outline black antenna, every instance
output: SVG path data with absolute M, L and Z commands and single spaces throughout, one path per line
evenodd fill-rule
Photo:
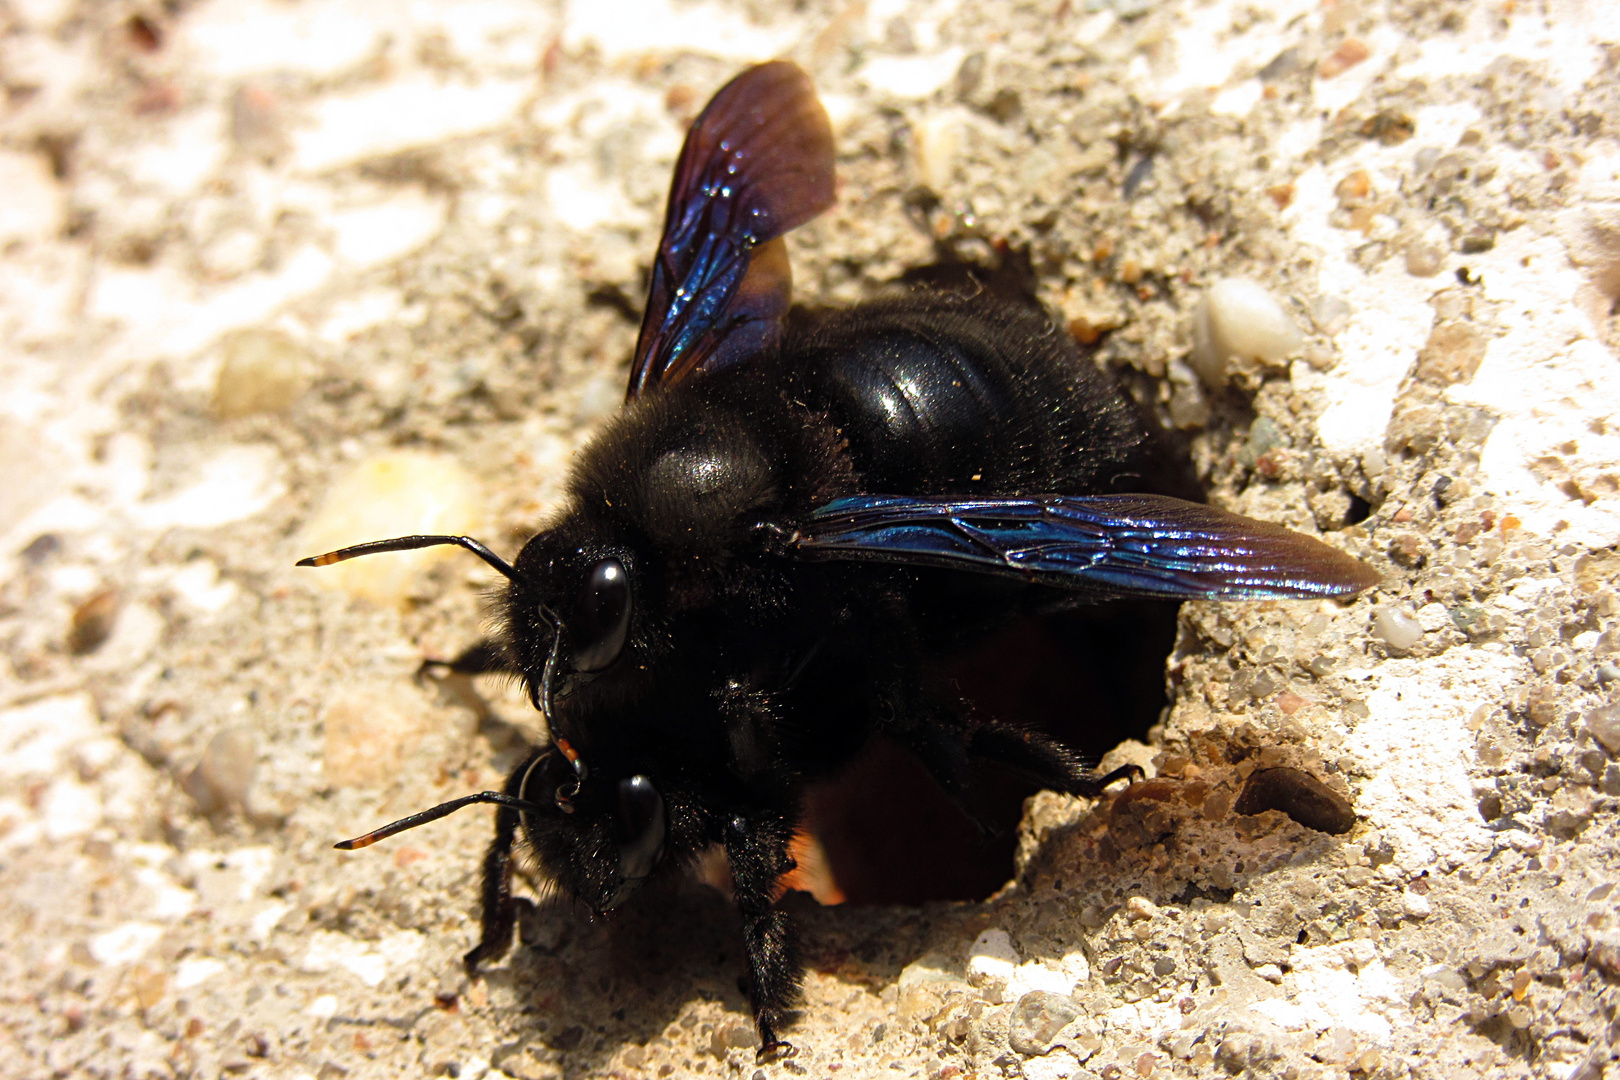
M 358 544 L 320 555 L 299 560 L 295 565 L 302 567 L 322 567 L 366 555 L 445 545 L 458 546 L 478 556 L 513 582 L 520 580 L 514 568 L 480 542 L 469 537 L 449 535 L 414 535 Z M 474 802 L 494 802 L 523 809 L 533 809 L 535 805 L 491 792 L 486 792 L 448 803 L 401 820 L 365 836 L 336 845 L 345 849 L 366 846 L 382 838 L 433 820 Z M 538 612 L 552 630 L 552 641 L 539 683 L 530 687 L 531 700 L 550 725 L 555 722 L 554 689 L 559 663 L 562 627 L 561 619 L 547 605 L 541 604 Z M 571 759 L 580 782 L 586 776 L 585 764 L 576 757 Z
M 477 540 L 464 536 L 438 535 L 414 535 L 359 544 L 317 556 L 299 560 L 295 565 L 314 567 L 326 566 L 361 556 L 386 552 L 402 551 L 442 545 L 456 545 L 475 554 L 510 580 L 517 581 L 517 576 L 514 568 Z
M 398 833 L 433 821 L 446 816 L 466 806 L 479 803 L 492 803 L 516 809 L 523 812 L 546 813 L 548 809 L 535 803 L 498 792 L 485 791 L 443 803 L 430 809 L 413 814 L 358 837 L 335 844 L 336 849 L 353 850 L 365 847 Z

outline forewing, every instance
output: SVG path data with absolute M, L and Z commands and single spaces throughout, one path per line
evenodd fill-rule
M 832 205 L 834 197 L 834 149 L 830 123 L 806 73 L 793 63 L 778 60 L 744 71 L 718 92 L 692 126 L 678 160 L 627 391 L 628 400 L 700 372 L 716 370 L 771 344 L 780 334 L 792 293 L 784 244 L 771 243 Z
M 1113 495 L 940 499 L 864 496 L 841 499 L 817 510 L 801 529 L 795 545 L 804 557 L 877 561 L 934 566 L 1020 578 L 1105 596 L 1151 596 L 1190 599 L 1305 599 L 1352 595 L 1377 584 L 1378 574 L 1366 564 L 1319 541 L 1280 526 L 1190 502 L 1153 495 Z

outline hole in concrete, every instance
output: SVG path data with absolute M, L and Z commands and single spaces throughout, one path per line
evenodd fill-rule
M 1020 620 L 951 657 L 935 675 L 985 716 L 1052 737 L 1092 764 L 1123 739 L 1144 739 L 1166 705 L 1163 668 L 1175 640 L 1178 603 L 1158 601 L 1117 601 L 1047 616 Z M 806 807 L 839 890 L 850 903 L 915 903 L 943 899 L 985 899 L 1011 878 L 1018 826 L 1025 801 L 1040 785 L 991 765 L 976 769 L 973 805 L 979 820 L 993 828 L 988 836 L 940 790 L 928 773 L 901 747 L 880 739 L 838 778 L 811 791 Z

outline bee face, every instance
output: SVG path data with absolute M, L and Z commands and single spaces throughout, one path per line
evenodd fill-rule
M 667 830 L 666 803 L 652 778 L 642 773 L 622 777 L 586 771 L 584 777 L 563 751 L 552 747 L 530 761 L 518 787 L 518 796 L 536 808 L 522 812 L 524 832 L 547 874 L 599 914 L 619 906 L 663 861 Z
M 535 705 L 547 714 L 548 722 L 556 722 L 556 703 L 620 664 L 631 651 L 632 631 L 638 611 L 634 556 L 625 548 L 599 542 L 571 543 L 564 537 L 542 532 L 527 544 L 515 564 L 515 573 L 505 601 L 511 647 Z

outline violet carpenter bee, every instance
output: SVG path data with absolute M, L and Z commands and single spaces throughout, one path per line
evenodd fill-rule
M 372 542 L 300 562 L 319 566 L 366 554 L 452 543 L 472 551 L 509 579 L 499 602 L 502 639 L 468 651 L 455 670 L 516 672 L 549 725 L 549 743 L 522 762 L 501 791 L 470 794 L 337 846 L 354 849 L 474 803 L 496 803 L 496 835 L 484 859 L 481 941 L 465 957 L 469 971 L 506 953 L 513 933 L 512 866 L 517 850 L 531 851 L 545 875 L 597 913 L 618 907 L 648 878 L 682 870 L 716 847 L 728 860 L 742 921 L 761 1058 L 793 1051 L 780 1035 L 803 978 L 793 925 L 777 906 L 807 786 L 840 770 L 876 735 L 904 746 L 954 799 L 966 802 L 972 766 L 991 761 L 1056 790 L 1093 795 L 1126 772 L 1094 778 L 1064 746 L 931 695 L 918 671 L 933 657 L 1016 616 L 1118 597 L 1238 599 L 1345 597 L 1376 583 L 1371 568 L 1313 538 L 1206 506 L 1140 491 L 1148 435 L 1124 396 L 1033 300 L 1018 302 L 986 289 L 909 288 L 846 310 L 792 310 L 784 235 L 833 203 L 834 153 L 830 124 L 804 71 L 785 61 L 751 67 L 720 90 L 692 126 L 678 161 L 623 410 L 575 461 L 565 509 L 509 563 L 467 536 L 415 536 Z

